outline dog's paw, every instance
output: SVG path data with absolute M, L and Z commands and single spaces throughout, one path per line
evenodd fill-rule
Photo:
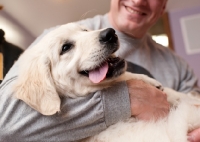
M 146 75 L 143 79 L 143 81 L 149 84 L 154 86 L 160 90 L 163 91 L 164 88 L 163 87 L 161 83 L 156 80 L 151 78 L 147 76 Z
M 150 81 L 150 84 L 154 86 L 160 90 L 163 91 L 164 89 L 161 83 L 153 79 Z
M 149 84 L 153 86 L 154 86 L 160 90 L 163 91 L 164 89 L 161 83 L 154 79 L 149 77 L 149 76 L 142 74 L 135 74 L 127 72 L 126 71 L 122 79 L 124 80 L 135 79 L 141 80 L 148 84 Z
M 154 86 L 157 88 L 162 91 L 164 90 L 164 89 L 161 83 L 159 81 L 158 84 L 160 83 L 160 85 Z

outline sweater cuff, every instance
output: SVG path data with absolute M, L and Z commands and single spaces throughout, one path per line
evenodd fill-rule
M 122 120 L 124 120 L 131 117 L 130 100 L 127 86 L 125 82 L 122 82 L 117 84 L 113 87 L 111 87 L 107 89 L 102 91 L 102 98 L 104 107 L 105 119 L 106 125 L 109 126 L 113 124 Z

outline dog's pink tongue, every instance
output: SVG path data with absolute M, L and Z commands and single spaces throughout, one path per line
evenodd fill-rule
M 104 63 L 102 66 L 94 70 L 89 72 L 89 79 L 94 83 L 98 83 L 105 79 L 106 75 L 108 71 L 108 63 Z

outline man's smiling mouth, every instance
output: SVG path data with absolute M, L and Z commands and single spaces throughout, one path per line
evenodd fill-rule
M 131 13 L 134 14 L 142 15 L 142 16 L 147 14 L 134 10 L 131 8 L 127 6 L 125 6 L 126 10 Z

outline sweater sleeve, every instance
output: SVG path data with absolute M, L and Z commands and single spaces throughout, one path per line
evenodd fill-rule
M 195 75 L 192 69 L 187 63 L 186 61 L 174 53 L 172 53 L 174 59 L 175 65 L 176 66 L 179 73 L 178 79 L 179 78 L 178 82 L 179 82 L 177 90 L 178 91 L 186 93 L 192 92 L 196 94 L 196 93 L 200 95 L 200 87 L 198 85 L 198 79 Z
M 182 92 L 186 92 L 186 93 L 190 92 L 192 93 L 199 94 L 200 96 L 200 88 L 197 83 L 198 80 L 193 71 L 186 62 L 182 61 L 181 60 L 182 67 L 181 65 L 180 74 L 180 80 L 181 78 L 180 85 L 180 91 Z

